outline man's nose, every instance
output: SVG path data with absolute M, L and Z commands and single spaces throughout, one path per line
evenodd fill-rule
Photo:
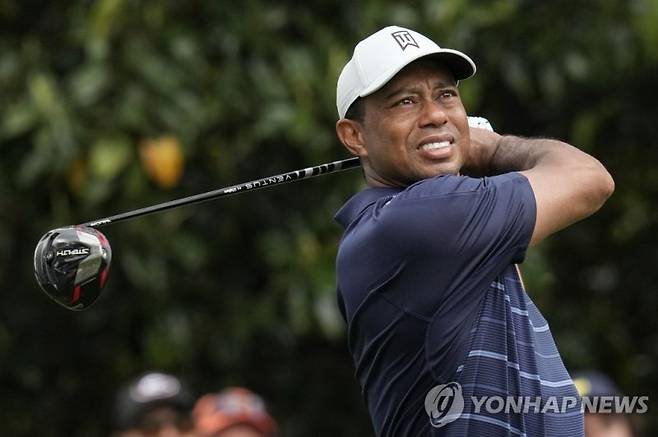
M 428 127 L 439 127 L 445 124 L 449 120 L 444 110 L 439 103 L 433 100 L 428 100 L 423 102 L 420 116 L 419 121 L 419 125 L 421 128 Z

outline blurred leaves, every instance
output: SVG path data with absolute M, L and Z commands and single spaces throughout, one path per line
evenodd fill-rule
M 109 136 L 99 138 L 91 147 L 89 162 L 89 166 L 91 175 L 102 179 L 110 179 L 116 176 L 128 163 L 131 157 L 131 144 L 128 137 L 120 136 Z
M 569 368 L 597 367 L 613 376 L 626 392 L 658 395 L 656 335 L 658 232 L 657 112 L 653 90 L 658 87 L 657 5 L 649 0 L 556 1 L 414 1 L 402 4 L 386 0 L 326 2 L 151 2 L 140 0 L 107 0 L 60 3 L 0 0 L 0 349 L 3 396 L 0 416 L 9 435 L 104 435 L 110 431 L 112 392 L 129 377 L 155 366 L 187 377 L 199 393 L 239 383 L 260 391 L 271 404 L 286 436 L 372 435 L 348 354 L 343 321 L 335 305 L 334 261 L 341 232 L 331 216 L 363 184 L 358 170 L 175 210 L 109 227 L 105 232 L 112 243 L 114 258 L 108 289 L 98 304 L 83 314 L 68 314 L 38 292 L 31 269 L 33 244 L 49 228 L 84 221 L 347 156 L 335 137 L 335 80 L 356 42 L 370 32 L 393 23 L 414 27 L 444 46 L 464 50 L 478 63 L 478 76 L 459 85 L 469 113 L 485 115 L 501 133 L 562 138 L 599 157 L 615 176 L 618 191 L 601 212 L 530 251 L 523 267 L 525 286 L 548 320 Z M 649 435 L 658 431 L 656 414 L 645 419 Z

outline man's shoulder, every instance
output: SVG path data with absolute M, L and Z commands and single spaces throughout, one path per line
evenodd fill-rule
M 476 178 L 460 175 L 441 175 L 419 181 L 405 188 L 381 187 L 369 188 L 358 193 L 345 203 L 334 218 L 347 230 L 364 223 L 397 226 L 400 222 L 410 224 L 422 221 L 424 217 L 434 221 L 439 213 L 443 218 L 453 218 L 458 221 L 460 217 L 473 212 L 473 205 L 499 199 L 506 204 L 510 198 L 519 197 L 532 198 L 532 192 L 526 178 L 519 173 L 509 173 L 492 177 Z M 363 221 L 364 216 L 371 219 Z
M 467 191 L 472 191 L 478 184 L 475 179 L 469 178 L 464 176 L 446 175 L 440 175 L 435 177 L 419 181 L 405 188 L 387 187 L 369 187 L 357 193 L 348 200 L 339 210 L 335 215 L 335 219 L 345 227 L 346 227 L 367 209 L 374 206 L 379 202 L 383 206 L 387 205 L 389 201 L 395 198 L 406 198 L 421 197 L 425 195 L 435 195 L 446 193 L 454 192 L 460 189 Z
M 359 192 L 350 198 L 339 210 L 335 216 L 335 220 L 341 224 L 345 229 L 353 222 L 367 209 L 378 202 L 385 201 L 397 195 L 403 189 L 388 187 L 371 187 Z
M 476 178 L 463 175 L 440 175 L 435 177 L 422 180 L 406 188 L 398 197 L 399 199 L 410 198 L 437 197 L 437 196 L 461 194 L 474 194 L 495 188 L 505 188 L 514 189 L 516 184 L 528 184 L 527 179 L 521 174 L 517 172 L 513 172 L 489 177 Z

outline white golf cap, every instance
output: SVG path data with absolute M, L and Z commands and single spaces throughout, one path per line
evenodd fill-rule
M 337 95 L 336 100 L 339 117 L 344 118 L 347 111 L 352 103 L 359 97 L 364 97 L 375 92 L 382 87 L 402 69 L 413 61 L 425 56 L 432 55 L 440 59 L 452 72 L 456 80 L 460 80 L 473 76 L 477 70 L 473 61 L 465 54 L 456 50 L 439 47 L 436 43 L 419 33 L 412 30 L 396 26 L 390 26 L 380 30 L 361 41 L 356 45 L 352 58 L 347 63 L 340 74 L 337 84 Z

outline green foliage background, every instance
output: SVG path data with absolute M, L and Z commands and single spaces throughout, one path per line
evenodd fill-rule
M 348 156 L 334 137 L 336 77 L 358 39 L 387 24 L 409 25 L 447 46 L 467 51 L 479 66 L 478 76 L 459 85 L 469 113 L 487 116 L 499 132 L 562 138 L 599 157 L 615 177 L 618 191 L 599 214 L 559 234 L 531 252 L 524 268 L 528 290 L 548 319 L 569 369 L 598 368 L 612 376 L 626 393 L 651 396 L 650 413 L 638 419 L 648 435 L 658 434 L 657 322 L 658 197 L 658 105 L 658 2 L 647 0 L 551 1 L 498 0 L 338 1 L 223 1 L 73 0 L 66 2 L 0 0 L 0 419 L 3 435 L 78 436 L 106 435 L 110 429 L 114 389 L 138 372 L 158 368 L 184 376 L 199 394 L 235 384 L 249 386 L 267 398 L 285 436 L 372 436 L 346 347 L 344 327 L 335 305 L 333 262 L 341 230 L 332 220 L 335 210 L 363 184 L 358 170 L 138 219 L 104 229 L 115 251 L 111 280 L 101 301 L 84 313 L 66 312 L 40 293 L 32 275 L 32 251 L 38 239 L 48 229 Z M 176 135 L 184 146 L 185 172 L 176 188 L 165 190 L 150 182 L 138 156 L 139 141 L 164 134 Z M 74 172 L 81 174 L 82 184 L 71 180 Z

